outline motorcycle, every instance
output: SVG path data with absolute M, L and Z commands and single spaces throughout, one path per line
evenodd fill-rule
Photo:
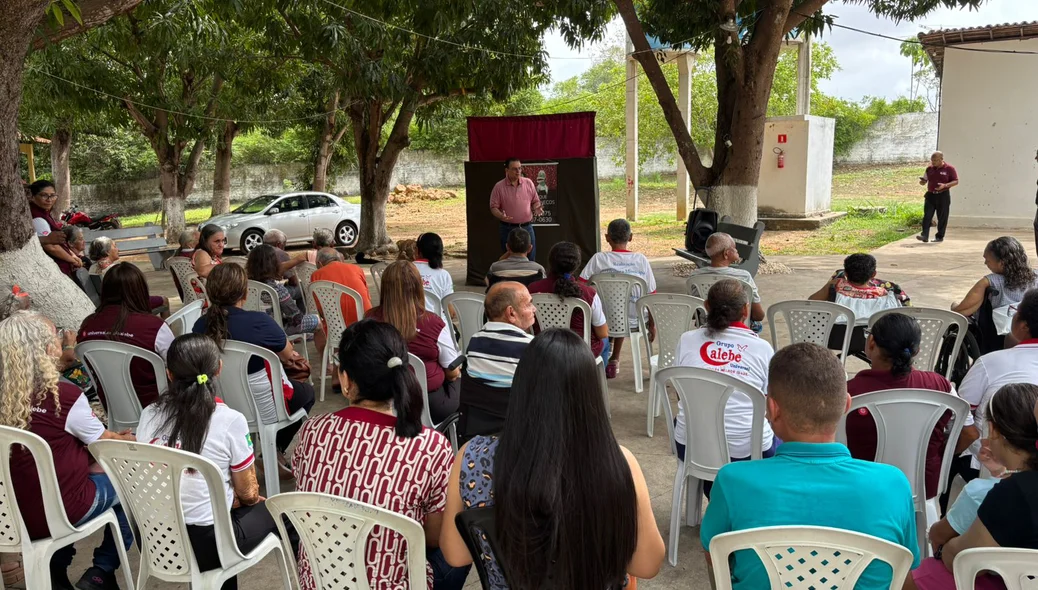
M 95 220 L 85 213 L 79 210 L 75 204 L 71 204 L 69 208 L 60 216 L 63 223 L 94 230 L 118 229 L 122 226 L 118 214 L 110 214 Z

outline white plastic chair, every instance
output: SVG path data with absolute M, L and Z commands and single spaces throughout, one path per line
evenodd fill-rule
M 450 417 L 439 425 L 434 423 L 431 417 L 429 401 L 428 378 L 424 362 L 418 357 L 412 353 L 408 353 L 408 358 L 409 364 L 421 388 L 423 399 L 423 405 L 421 418 L 423 426 L 437 430 L 441 432 L 446 430 L 445 434 L 448 438 L 454 451 L 457 452 L 458 448 L 457 433 L 457 415 Z
M 485 324 L 485 294 L 460 291 L 446 295 L 443 300 L 443 304 L 447 310 L 453 307 L 459 326 L 460 338 L 455 343 L 463 355 L 467 351 L 468 342 L 474 334 L 482 329 Z M 452 337 L 456 333 L 451 330 Z
M 686 281 L 686 290 L 688 294 L 705 300 L 709 290 L 714 284 L 722 280 L 734 280 L 741 284 L 749 302 L 752 304 L 754 291 L 753 286 L 744 280 L 735 277 L 711 273 L 697 274 L 693 273 Z
M 439 316 L 446 324 L 451 325 L 451 320 L 443 301 L 436 295 L 429 290 L 425 290 L 424 294 L 427 305 L 427 309 L 431 307 L 430 312 Z
M 267 349 L 240 341 L 226 340 L 222 351 L 223 371 L 218 378 L 223 399 L 227 406 L 243 414 L 247 421 L 250 433 L 258 433 L 264 470 L 265 495 L 269 497 L 280 492 L 280 486 L 276 442 L 277 431 L 307 417 L 306 409 L 300 409 L 291 415 L 287 413 L 282 382 L 283 368 L 277 354 Z M 262 358 L 269 367 L 274 409 L 276 414 L 276 422 L 264 423 L 249 383 L 249 360 L 254 356 Z
M 0 425 L 0 553 L 20 553 L 22 557 L 26 588 L 51 588 L 50 561 L 56 551 L 92 535 L 106 526 L 110 526 L 120 560 L 124 588 L 133 589 L 132 577 L 117 518 L 113 510 L 108 510 L 80 526 L 73 526 L 68 519 L 59 489 L 51 448 L 44 439 L 28 431 Z M 19 508 L 13 485 L 13 474 L 11 470 L 12 445 L 18 445 L 31 454 L 35 462 L 40 484 L 43 508 L 50 536 L 31 541 Z
M 1005 584 L 1007 590 L 1038 590 L 1038 550 L 1014 548 L 973 548 L 964 550 L 955 557 L 953 564 L 953 572 L 957 590 L 974 590 L 976 575 L 982 571 L 990 571 L 999 575 Z
M 284 330 L 283 315 L 280 305 L 280 299 L 276 290 L 267 284 L 249 279 L 247 290 L 247 297 L 242 309 L 250 311 L 258 311 L 271 315 L 275 322 Z M 287 340 L 295 345 L 294 349 L 300 352 L 309 364 L 309 355 L 306 340 L 307 335 L 303 333 L 294 334 L 290 335 L 286 333 Z M 267 306 L 268 300 L 271 305 Z
M 185 305 L 196 300 L 204 300 L 207 298 L 196 293 L 191 285 L 196 285 L 200 287 L 204 294 L 205 290 L 203 281 L 196 273 L 190 259 L 179 257 L 171 257 L 166 262 L 166 266 L 176 278 L 181 287 L 182 295 L 181 300 Z
M 180 336 L 186 334 L 191 333 L 194 325 L 201 317 L 204 305 L 204 301 L 200 300 L 196 300 L 182 306 L 183 307 L 176 312 L 170 315 L 165 321 L 175 336 Z
M 845 364 L 856 320 L 853 311 L 846 307 L 832 302 L 805 300 L 790 300 L 773 304 L 767 310 L 767 318 L 773 347 L 778 350 L 776 326 L 776 317 L 781 315 L 789 332 L 791 343 L 810 342 L 827 348 L 832 330 L 840 318 L 845 318 L 846 326 L 845 334 L 840 356 L 841 363 Z
M 635 392 L 640 394 L 643 390 L 643 381 L 641 349 L 641 339 L 647 335 L 641 328 L 642 322 L 638 322 L 639 328 L 632 331 L 630 324 L 632 302 L 650 293 L 647 284 L 641 277 L 616 272 L 597 273 L 589 278 L 589 283 L 595 288 L 601 299 L 609 330 L 609 338 L 629 338 L 634 371 Z
M 229 256 L 225 257 L 222 257 L 222 264 L 236 264 L 244 268 L 246 267 L 247 263 L 247 257 L 243 256 Z
M 938 497 L 947 490 L 951 464 L 955 457 L 955 447 L 970 410 L 969 403 L 953 394 L 925 389 L 892 389 L 853 396 L 849 412 L 840 421 L 837 432 L 837 441 L 847 445 L 846 416 L 864 407 L 876 423 L 877 441 L 875 462 L 896 466 L 906 475 L 911 487 L 915 505 L 920 555 L 926 555 L 930 550 L 927 535 L 928 528 L 939 520 Z M 925 479 L 927 451 L 933 430 L 943 415 L 950 410 L 955 415 L 948 429 L 937 493 L 933 499 L 926 500 Z
M 134 358 L 142 359 L 150 364 L 155 374 L 157 386 L 160 393 L 167 389 L 166 367 L 162 358 L 154 352 L 121 342 L 102 340 L 82 342 L 76 346 L 76 356 L 81 359 L 93 382 L 98 384 L 104 395 L 109 429 L 116 432 L 137 428 L 142 410 L 141 402 L 136 392 L 131 373 L 131 363 Z
M 381 296 L 381 288 L 382 276 L 388 266 L 388 264 L 384 262 L 376 262 L 369 268 L 377 295 Z
M 656 375 L 660 369 L 672 366 L 676 359 L 676 348 L 682 334 L 696 328 L 696 322 L 701 312 L 705 317 L 705 309 L 702 299 L 680 294 L 657 293 L 642 297 L 635 303 L 641 324 L 639 329 L 647 335 L 646 314 L 650 314 L 654 319 L 656 331 L 655 345 L 659 348 L 658 354 L 653 354 L 653 343 L 645 338 L 647 356 L 650 363 L 650 376 L 647 400 L 647 437 L 653 437 L 655 418 L 659 416 L 661 406 L 667 410 L 667 426 L 671 441 L 672 452 L 674 454 L 672 413 L 665 389 L 659 389 L 656 385 Z
M 940 309 L 916 307 L 904 307 L 900 308 L 884 310 L 871 315 L 867 326 L 871 329 L 880 317 L 893 313 L 899 313 L 914 318 L 920 326 L 922 335 L 919 352 L 913 359 L 913 366 L 918 370 L 933 371 L 935 367 L 942 348 L 944 335 L 952 325 L 957 326 L 957 333 L 946 372 L 945 377 L 950 380 L 954 367 L 954 361 L 957 357 L 967 332 L 968 322 L 967 318 L 953 311 Z
M 873 536 L 835 528 L 808 526 L 776 526 L 741 530 L 715 536 L 710 543 L 710 558 L 713 568 L 716 590 L 732 590 L 729 556 L 738 550 L 751 550 L 756 553 L 767 572 L 771 588 L 852 590 L 867 566 L 878 560 L 890 565 L 893 573 L 890 590 L 900 590 L 913 562 L 913 554 L 904 547 Z
M 302 289 L 302 285 L 307 285 L 311 282 L 313 273 L 317 271 L 317 267 L 315 264 L 305 261 L 296 266 L 293 270 Z M 317 313 L 315 311 L 311 313 Z
M 536 309 L 535 316 L 540 329 L 544 330 L 552 328 L 570 328 L 573 314 L 579 311 L 583 314 L 583 330 L 582 337 L 590 348 L 591 342 L 591 321 L 592 313 L 590 305 L 582 299 L 569 297 L 565 298 L 554 294 L 539 293 L 532 295 L 532 300 Z M 599 354 L 595 359 L 600 371 L 600 384 L 608 415 L 611 416 L 608 383 L 605 372 L 605 366 L 602 358 Z
M 277 560 L 284 589 L 292 589 L 285 556 L 280 541 L 272 533 L 247 555 L 242 554 L 236 543 L 220 470 L 212 461 L 199 455 L 162 446 L 115 440 L 102 440 L 89 445 L 90 451 L 109 476 L 127 515 L 136 526 L 141 557 L 137 588 L 143 590 L 151 576 L 167 582 L 186 583 L 195 589 L 220 588 L 223 582 L 258 564 L 267 555 L 273 553 Z M 221 567 L 201 573 L 189 539 L 181 499 L 181 484 L 185 470 L 193 470 L 193 477 L 202 477 L 206 484 L 212 505 L 216 544 Z
M 322 403 L 325 398 L 325 387 L 327 379 L 327 368 L 330 362 L 335 358 L 334 353 L 338 346 L 347 324 L 341 308 L 341 297 L 346 296 L 353 300 L 356 311 L 356 318 L 364 318 L 363 301 L 359 293 L 341 284 L 330 281 L 318 281 L 310 283 L 308 289 L 319 306 L 327 328 L 327 342 L 322 355 L 320 370 L 321 379 L 319 397 Z
M 277 525 L 293 572 L 298 572 L 282 516 L 287 516 L 299 536 L 302 551 L 307 555 L 316 588 L 362 589 L 368 587 L 367 566 L 367 543 L 373 527 L 378 526 L 389 529 L 403 537 L 407 550 L 408 587 L 414 589 L 425 588 L 427 583 L 425 533 L 421 524 L 411 518 L 380 507 L 328 494 L 301 492 L 290 492 L 267 499 L 266 506 Z
M 675 567 L 677 563 L 682 494 L 686 492 L 686 526 L 697 526 L 701 521 L 705 482 L 714 480 L 719 469 L 730 462 L 729 449 L 725 431 L 725 410 L 728 399 L 737 392 L 748 397 L 753 406 L 751 433 L 751 461 L 762 458 L 763 433 L 766 402 L 765 394 L 757 388 L 734 377 L 707 369 L 674 366 L 659 370 L 655 385 L 664 391 L 668 382 L 676 390 L 685 418 L 685 461 L 678 459 L 674 483 L 668 550 L 668 562 Z

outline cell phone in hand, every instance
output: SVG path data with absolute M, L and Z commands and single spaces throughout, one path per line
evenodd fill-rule
M 466 359 L 465 355 L 460 355 L 446 367 L 447 370 L 452 371 L 464 366 Z

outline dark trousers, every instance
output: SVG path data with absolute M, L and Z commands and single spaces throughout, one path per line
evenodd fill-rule
M 306 382 L 302 382 L 290 380 L 294 390 L 293 397 L 286 402 L 288 413 L 292 414 L 300 409 L 304 409 L 309 413 L 315 403 L 315 391 L 312 385 Z M 294 437 L 301 427 L 305 420 L 300 420 L 278 431 L 276 438 L 276 444 L 277 448 L 280 452 L 284 452 L 291 443 Z
M 458 411 L 460 404 L 460 388 L 461 380 L 457 379 L 449 382 L 445 381 L 441 387 L 435 390 L 429 392 L 430 416 L 434 424 L 438 424 L 442 422 L 451 415 Z
M 528 257 L 531 261 L 536 259 L 536 243 L 535 232 L 532 223 L 518 224 L 513 224 L 502 222 L 501 221 L 499 231 L 500 248 L 502 252 L 506 252 L 506 247 L 508 236 L 512 230 L 520 227 L 526 230 L 529 234 L 531 239 L 532 249 Z
M 940 240 L 944 238 L 950 211 L 950 190 L 946 190 L 938 193 L 926 192 L 924 199 L 924 212 L 922 224 L 922 237 L 928 239 L 933 215 L 936 213 L 938 221 L 935 239 Z
M 263 502 L 250 506 L 244 506 L 230 510 L 230 515 L 236 543 L 242 553 L 247 554 L 254 549 L 271 533 L 278 534 L 275 522 Z M 216 543 L 214 525 L 187 525 L 187 531 L 200 571 L 209 571 L 221 567 Z M 236 577 L 223 583 L 222 590 L 238 590 Z

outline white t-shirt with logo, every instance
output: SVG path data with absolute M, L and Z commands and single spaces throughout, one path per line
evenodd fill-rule
M 233 503 L 234 492 L 230 473 L 244 471 L 254 464 L 253 446 L 246 419 L 241 413 L 217 402 L 200 455 L 214 462 L 221 471 L 228 508 Z M 211 502 L 205 481 L 200 474 L 186 472 L 181 481 L 181 498 L 186 523 L 193 525 L 212 525 L 214 521 Z M 136 434 L 138 442 L 168 446 L 167 433 L 160 432 L 166 417 L 158 408 L 158 404 L 152 404 L 143 410 Z
M 636 302 L 641 296 L 656 292 L 657 286 L 649 260 L 643 254 L 624 250 L 614 250 L 594 254 L 590 259 L 579 276 L 584 281 L 588 281 L 592 275 L 604 272 L 613 272 L 631 275 L 641 278 L 647 283 L 649 293 L 640 293 L 638 287 L 632 290 L 629 318 L 630 327 L 637 328 L 639 324 L 637 319 Z
M 734 325 L 723 331 L 711 334 L 706 327 L 683 334 L 677 346 L 675 365 L 713 370 L 742 380 L 766 393 L 769 363 L 774 353 L 772 346 L 766 341 L 760 338 L 750 329 L 741 325 Z M 753 408 L 752 403 L 746 394 L 736 391 L 728 400 L 725 412 L 725 429 L 731 458 L 750 457 Z M 685 444 L 685 427 L 684 414 L 679 405 L 675 435 L 676 442 Z M 769 424 L 765 419 L 762 450 L 770 449 L 773 441 L 773 433 Z
M 416 260 L 415 264 L 422 278 L 424 290 L 437 296 L 441 301 L 445 296 L 454 292 L 454 284 L 450 274 L 444 268 L 434 269 L 429 266 L 429 262 L 422 260 Z M 426 305 L 426 310 L 435 313 L 439 311 L 434 306 L 427 298 Z

